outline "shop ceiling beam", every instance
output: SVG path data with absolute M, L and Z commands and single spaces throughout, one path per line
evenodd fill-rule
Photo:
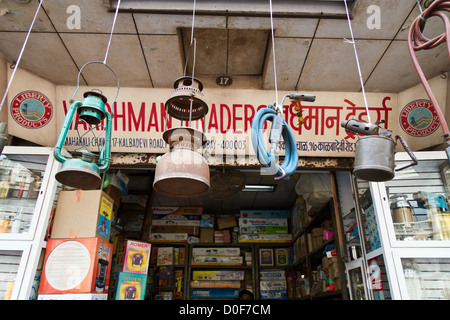
M 273 9 L 273 17 L 294 17 L 299 18 L 310 17 L 347 18 L 344 4 L 342 0 L 305 0 L 301 1 L 285 0 L 278 1 Z M 267 0 L 231 0 L 220 2 L 213 0 L 199 0 L 196 9 L 196 15 L 216 15 L 239 16 L 269 16 L 269 8 Z M 142 13 L 177 14 L 192 14 L 192 0 L 154 0 L 150 1 L 128 0 L 122 0 L 119 11 L 121 12 Z M 115 11 L 117 4 L 116 0 L 105 1 L 106 6 L 109 11 Z M 346 0 L 352 7 L 355 0 Z
M 354 159 L 352 158 L 308 157 L 300 157 L 297 170 L 353 170 L 354 164 Z M 121 168 L 125 167 L 136 168 L 156 168 L 156 159 L 161 154 L 133 153 L 113 153 L 111 156 L 111 167 Z M 210 166 L 231 167 L 241 169 L 249 168 L 254 169 L 260 169 L 260 162 L 253 156 L 244 156 L 242 157 L 226 157 L 222 158 L 216 157 L 208 157 L 208 163 Z

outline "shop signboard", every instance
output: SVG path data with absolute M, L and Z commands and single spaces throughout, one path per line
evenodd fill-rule
M 355 134 L 347 132 L 341 127 L 341 121 L 352 118 L 367 121 L 368 119 L 362 95 L 357 93 L 316 92 L 316 102 L 302 102 L 304 125 L 298 125 L 298 116 L 290 100 L 286 98 L 283 108 L 283 116 L 295 138 L 300 156 L 350 157 L 354 156 L 354 145 L 358 138 Z M 251 130 L 252 120 L 256 112 L 270 104 L 275 100 L 274 92 L 266 90 L 257 90 L 205 89 L 203 93 L 209 109 L 204 119 L 192 122 L 191 126 L 205 133 L 208 139 L 203 151 L 210 156 L 243 156 L 254 155 L 251 139 Z M 113 105 L 107 104 L 107 108 L 114 114 L 112 126 L 112 152 L 162 154 L 169 150 L 162 136 L 165 129 L 186 125 L 177 119 L 167 118 L 164 105 L 170 93 L 168 89 L 145 89 L 125 88 L 120 91 L 119 97 Z M 384 120 L 382 126 L 392 128 L 398 127 L 398 121 L 394 121 L 393 111 L 397 104 L 397 94 L 368 94 L 370 116 L 373 123 Z M 69 101 L 74 87 L 57 87 L 58 122 L 61 126 L 69 106 Z M 78 136 L 76 128 L 71 128 L 66 142 L 66 146 L 83 142 L 77 140 Z M 279 147 L 280 156 L 284 154 L 284 146 L 282 142 Z M 110 91 L 103 91 L 106 96 L 114 94 L 113 87 Z M 290 92 L 279 92 L 279 98 Z M 88 146 L 95 151 L 96 145 Z M 263 134 L 268 134 L 269 130 L 265 130 Z M 100 145 L 105 141 L 100 139 Z

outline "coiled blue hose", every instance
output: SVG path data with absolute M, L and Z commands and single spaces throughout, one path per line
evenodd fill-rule
M 298 153 L 295 139 L 286 122 L 274 109 L 268 107 L 259 110 L 253 118 L 251 130 L 252 144 L 258 160 L 264 168 L 271 168 L 270 172 L 274 175 L 275 179 L 281 179 L 289 177 L 297 168 L 298 164 Z M 265 141 L 263 139 L 263 130 L 265 122 L 269 120 L 273 122 L 276 120 L 281 121 L 282 125 L 282 131 L 281 131 L 285 145 L 285 157 L 281 166 L 276 163 L 275 154 L 275 148 L 279 138 L 274 141 L 271 134 L 272 146 L 269 153 L 267 150 Z M 281 119 L 274 119 L 277 117 Z

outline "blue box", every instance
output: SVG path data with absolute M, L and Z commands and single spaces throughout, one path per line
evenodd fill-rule
M 193 298 L 238 298 L 241 289 L 225 288 L 198 288 L 194 289 L 191 289 L 190 293 L 190 297 Z

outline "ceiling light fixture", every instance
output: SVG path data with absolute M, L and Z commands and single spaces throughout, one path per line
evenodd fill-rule
M 277 186 L 275 185 L 245 185 L 245 187 L 240 191 L 251 192 L 275 192 Z

